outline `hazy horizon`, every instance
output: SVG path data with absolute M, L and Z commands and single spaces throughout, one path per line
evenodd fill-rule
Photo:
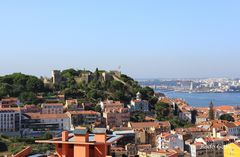
M 239 20 L 240 10 L 239 11 L 240 1 L 235 0 L 231 1 L 215 0 L 209 1 L 205 0 L 201 1 L 159 1 L 155 0 L 151 1 L 129 1 L 125 0 L 121 1 L 59 1 L 55 0 L 49 1 L 37 1 L 24 0 L 20 1 L 4 1 L 0 2 L 0 17 L 1 21 L 0 30 L 0 52 L 1 56 L 0 65 L 0 75 L 18 72 L 40 76 L 51 76 L 51 70 L 58 69 L 66 69 L 70 68 L 95 70 L 96 67 L 106 70 L 117 70 L 121 65 L 121 71 L 129 75 L 134 78 L 206 78 L 217 77 L 240 78 L 240 73 L 239 69 L 240 65 L 239 59 L 240 57 L 240 22 Z

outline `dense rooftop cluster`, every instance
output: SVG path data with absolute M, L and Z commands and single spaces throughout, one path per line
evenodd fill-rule
M 153 157 L 158 156 L 174 157 L 183 156 L 195 157 L 214 156 L 221 157 L 230 155 L 240 150 L 239 144 L 240 130 L 240 108 L 232 106 L 215 106 L 212 102 L 207 108 L 196 108 L 189 106 L 186 102 L 181 99 L 172 99 L 158 93 L 154 93 L 149 87 L 142 88 L 133 80 L 117 72 L 108 72 L 96 70 L 94 73 L 87 71 L 76 71 L 71 69 L 63 72 L 58 71 L 54 71 L 52 79 L 42 78 L 43 84 L 43 90 L 37 91 L 27 91 L 35 94 L 33 103 L 26 103 L 31 100 L 22 99 L 22 93 L 17 93 L 14 98 L 9 89 L 9 96 L 3 96 L 0 100 L 0 129 L 1 139 L 6 142 L 0 142 L 1 147 L 0 151 L 6 151 L 13 147 L 10 141 L 21 141 L 22 152 L 11 151 L 17 157 L 25 152 L 40 153 L 44 154 L 50 149 L 50 155 L 67 156 L 77 156 L 81 151 L 86 157 L 90 154 L 97 154 L 102 157 L 107 155 L 118 156 L 149 156 Z M 92 98 L 87 96 L 93 90 L 104 91 L 107 96 Z M 15 87 L 21 79 L 17 79 L 7 76 L 8 84 Z M 46 147 L 39 149 L 35 145 L 40 145 L 41 142 Z M 114 95 L 119 92 L 125 97 L 115 97 Z M 70 78 L 76 81 L 69 84 Z M 2 77 L 0 80 L 6 82 L 6 78 Z M 15 136 L 20 137 L 17 139 L 11 138 Z M 96 149 L 100 150 L 97 152 L 93 151 Z M 23 83 L 30 82 L 25 80 Z M 124 98 L 128 95 L 129 99 Z M 18 77 L 23 74 L 17 74 Z M 76 87 L 72 87 L 75 83 Z M 103 89 L 102 85 L 106 85 Z M 22 89 L 26 90 L 26 86 Z M 28 79 L 32 77 L 25 77 Z M 74 90 L 78 91 L 76 94 Z

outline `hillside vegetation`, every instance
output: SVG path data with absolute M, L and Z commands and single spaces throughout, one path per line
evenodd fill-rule
M 14 97 L 18 97 L 22 102 L 27 103 L 32 103 L 36 104 L 40 102 L 38 101 L 36 96 L 40 94 L 44 96 L 58 94 L 65 94 L 65 99 L 74 98 L 79 99 L 79 101 L 86 102 L 90 102 L 94 103 L 100 100 L 108 99 L 119 100 L 126 103 L 130 101 L 135 96 L 138 91 L 142 93 L 142 98 L 146 100 L 157 100 L 154 97 L 154 91 L 148 87 L 142 88 L 135 80 L 125 74 L 121 74 L 120 77 L 113 73 L 107 72 L 103 70 L 101 71 L 97 69 L 93 72 L 84 70 L 66 69 L 68 70 L 64 70 L 60 73 L 61 77 L 61 82 L 58 84 L 44 85 L 43 80 L 34 76 L 22 74 L 23 73 L 16 73 L 0 77 L 0 98 L 7 97 L 7 96 Z M 78 80 L 85 73 L 90 73 L 91 79 L 87 82 Z M 107 73 L 110 79 L 104 80 L 102 74 L 103 72 Z

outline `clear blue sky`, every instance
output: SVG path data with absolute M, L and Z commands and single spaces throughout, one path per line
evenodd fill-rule
M 202 0 L 198 1 L 188 0 L 111 0 L 107 1 L 103 0 L 98 0 L 94 1 L 88 0 L 81 1 L 51 0 L 6 0 L 0 2 L 0 75 L 15 72 L 21 72 L 29 74 L 50 76 L 51 70 L 56 69 L 75 68 L 82 69 L 84 68 L 94 70 L 97 66 L 100 69 L 116 69 L 120 64 L 122 71 L 136 78 L 158 78 L 181 77 L 219 77 L 223 76 L 232 77 L 240 77 L 240 0 Z

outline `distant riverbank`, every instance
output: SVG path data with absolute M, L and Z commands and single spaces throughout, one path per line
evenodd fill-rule
M 167 97 L 174 98 L 181 98 L 185 101 L 190 105 L 194 107 L 208 106 L 212 100 L 215 106 L 225 105 L 229 105 L 240 106 L 240 93 L 189 93 L 170 91 L 166 91 L 156 90 L 156 92 L 160 92 L 165 94 Z

